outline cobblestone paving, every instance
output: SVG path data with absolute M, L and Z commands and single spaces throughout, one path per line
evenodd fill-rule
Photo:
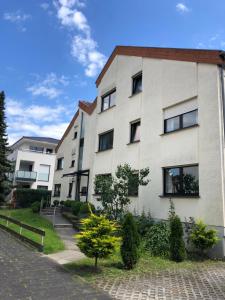
M 128 279 L 117 279 L 113 281 L 107 280 L 102 280 L 97 283 L 98 287 L 108 292 L 114 299 L 129 300 L 190 300 L 195 299 L 220 300 L 225 299 L 225 263 L 220 262 L 214 265 L 206 266 L 197 269 L 181 270 L 175 270 L 152 272 L 152 273 L 142 277 L 131 277 Z
M 103 292 L 100 292 L 94 289 L 82 281 L 78 278 L 72 279 L 71 275 L 48 258 L 44 257 L 25 246 L 7 233 L 0 230 L 0 300 L 68 300 L 72 299 L 81 300 L 106 300 L 111 298 Z

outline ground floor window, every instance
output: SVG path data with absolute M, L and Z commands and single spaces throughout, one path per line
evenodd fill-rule
M 39 186 L 38 184 L 37 189 L 41 189 L 48 190 L 48 186 L 40 185 Z
M 59 197 L 60 196 L 61 188 L 61 184 L 55 184 L 54 187 L 54 197 Z
M 164 177 L 164 195 L 183 195 L 198 196 L 199 194 L 199 176 L 198 165 L 192 165 L 190 166 L 184 166 L 165 168 L 163 170 L 164 174 L 163 179 Z
M 68 196 L 66 197 L 71 198 L 72 195 L 73 183 L 69 183 L 69 185 Z

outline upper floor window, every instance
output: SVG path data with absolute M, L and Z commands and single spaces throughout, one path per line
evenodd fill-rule
M 132 89 L 132 93 L 133 95 L 138 93 L 142 91 L 142 73 L 140 73 L 136 75 L 133 78 Z
M 196 125 L 198 122 L 198 109 L 191 111 L 168 119 L 164 120 L 164 133 L 166 133 L 174 131 L 181 129 L 190 127 Z
M 42 153 L 44 152 L 44 147 L 34 146 L 29 146 L 30 151 L 32 151 Z
M 62 170 L 64 165 L 64 158 L 59 158 L 57 161 L 57 170 Z
M 115 89 L 111 91 L 103 96 L 102 95 L 101 111 L 104 111 L 111 107 L 115 105 L 116 91 L 116 89 Z
M 74 139 L 78 138 L 77 137 L 77 131 L 75 131 L 74 134 Z
M 114 131 L 112 130 L 110 131 L 109 131 L 105 133 L 99 135 L 99 151 L 103 151 L 105 150 L 112 149 L 113 145 L 113 135 Z
M 178 195 L 183 196 L 181 195 L 198 196 L 199 194 L 199 182 L 198 165 L 194 165 L 190 166 L 182 166 L 170 168 L 164 168 L 164 195 Z
M 139 120 L 131 123 L 130 134 L 130 143 L 132 143 L 140 141 L 140 129 L 141 121 Z

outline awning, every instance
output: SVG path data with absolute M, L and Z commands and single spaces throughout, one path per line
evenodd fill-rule
M 64 173 L 62 177 L 68 177 L 83 176 L 89 176 L 89 170 L 81 170 L 74 172 L 65 174 Z

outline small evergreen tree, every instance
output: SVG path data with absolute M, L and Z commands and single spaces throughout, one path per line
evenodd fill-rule
M 182 224 L 180 218 L 176 215 L 172 217 L 171 217 L 169 221 L 170 223 L 170 255 L 171 259 L 177 262 L 180 262 L 184 260 L 186 256 L 185 243 L 184 245 L 183 234 L 183 229 Z
M 0 92 L 0 202 L 4 200 L 5 193 L 9 190 L 8 185 L 7 173 L 11 172 L 11 165 L 8 159 L 7 158 L 8 153 L 9 155 L 8 144 L 8 139 L 6 131 L 7 125 L 6 127 L 5 107 L 5 96 L 4 91 Z
M 115 236 L 114 235 L 117 229 L 116 224 L 112 221 L 108 220 L 105 216 L 102 215 L 98 216 L 92 213 L 91 213 L 90 217 L 82 220 L 82 232 L 75 237 L 78 239 L 78 246 L 83 253 L 87 256 L 91 258 L 95 258 L 95 266 L 97 269 L 98 258 L 106 258 L 113 253 L 117 244 L 120 240 L 120 238 Z
M 122 225 L 122 235 L 121 256 L 126 269 L 133 269 L 138 260 L 139 256 L 138 253 L 138 249 L 140 244 L 140 240 L 135 221 L 131 213 L 129 213 L 125 215 L 123 224 Z

